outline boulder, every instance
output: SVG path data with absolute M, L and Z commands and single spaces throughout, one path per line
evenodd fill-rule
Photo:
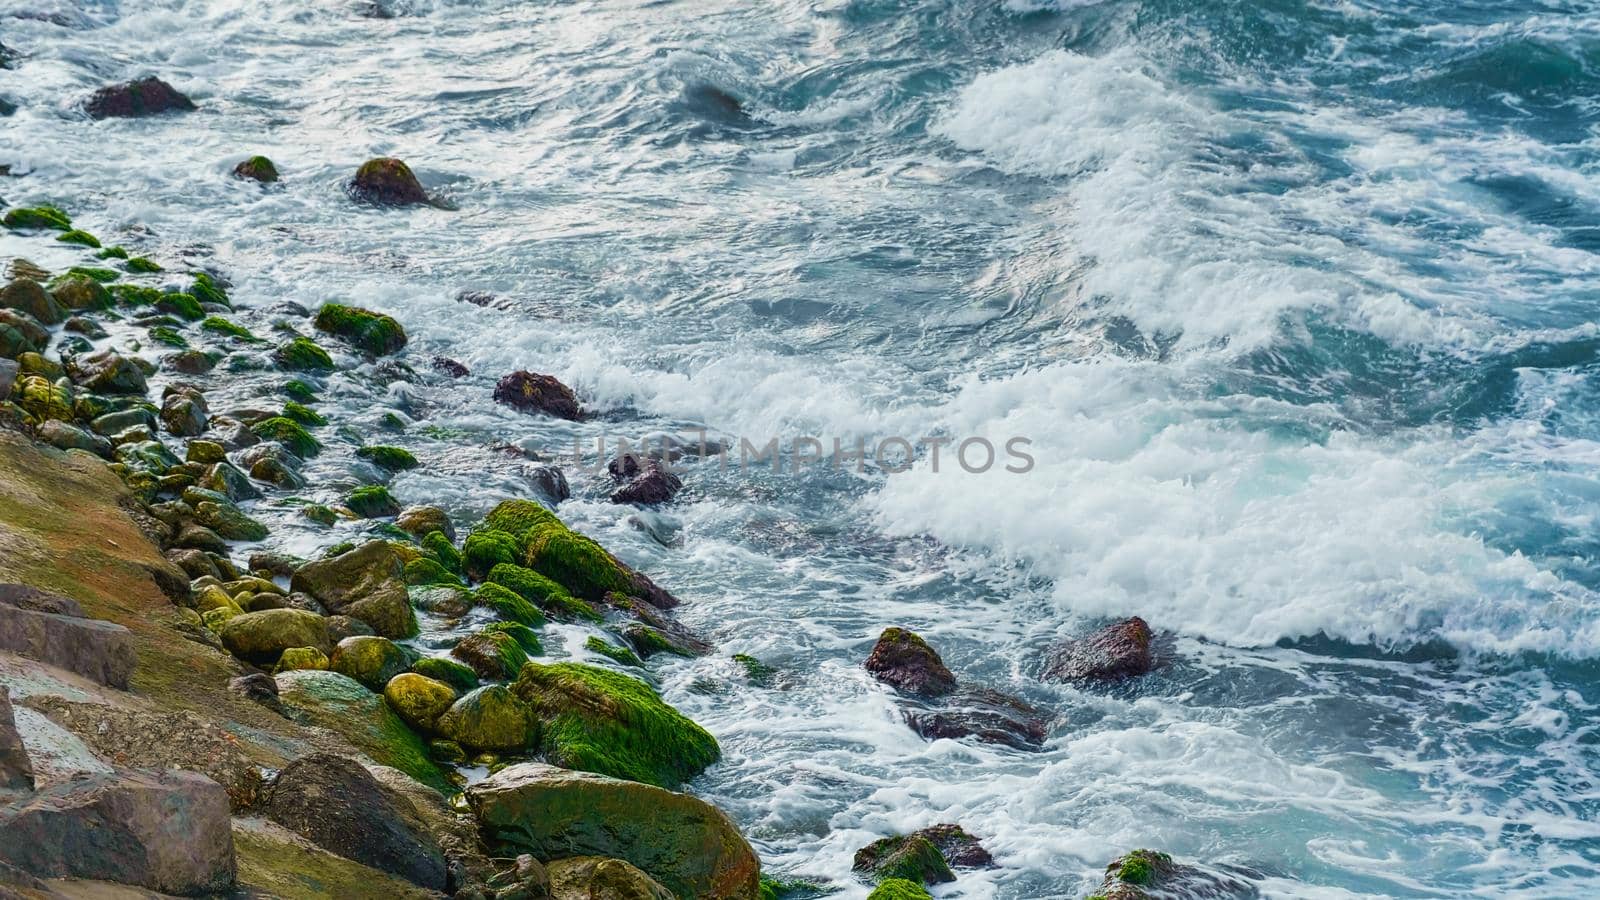
M 390 679 L 407 671 L 413 659 L 396 644 L 385 638 L 377 636 L 352 636 L 339 641 L 332 654 L 329 666 L 331 670 L 356 680 L 375 692 L 383 692 Z
M 550 415 L 561 419 L 576 420 L 581 417 L 581 410 L 576 396 L 570 388 L 551 376 L 519 370 L 500 379 L 493 392 L 493 400 L 508 405 L 522 413 Z
M 455 540 L 456 533 L 448 516 L 442 509 L 432 506 L 411 506 L 402 510 L 396 518 L 394 524 L 409 534 L 419 539 L 432 532 L 441 532 L 451 541 Z
M 0 289 L 0 308 L 15 310 L 26 314 L 39 324 L 50 326 L 61 324 L 67 317 L 67 312 L 38 282 L 25 278 L 19 278 L 9 283 L 4 289 Z
M 183 391 L 170 394 L 164 399 L 160 414 L 160 420 L 168 432 L 175 435 L 187 437 L 195 437 L 205 432 L 209 413 L 204 397 L 197 391 Z
M 315 613 L 297 609 L 284 608 L 263 610 L 234 616 L 223 626 L 219 636 L 227 649 L 237 657 L 261 665 L 271 665 L 277 662 L 284 652 L 292 648 L 314 648 L 325 654 L 332 649 L 326 621 Z
M 1061 642 L 1048 652 L 1042 677 L 1049 681 L 1114 680 L 1146 674 L 1155 667 L 1156 662 L 1152 652 L 1152 632 L 1146 622 L 1137 616 L 1101 628 L 1082 638 Z
M 954 881 L 955 876 L 939 848 L 925 836 L 916 833 L 895 839 L 889 839 L 892 843 L 876 842 L 856 854 L 853 867 L 858 871 L 870 874 L 874 880 L 903 879 L 919 884 L 939 884 Z
M 280 701 L 299 721 L 337 733 L 376 763 L 397 769 L 436 790 L 451 791 L 449 783 L 432 761 L 427 746 L 388 705 L 383 697 L 375 694 L 354 680 L 332 671 L 299 670 L 276 674 Z
M 967 832 L 958 825 L 946 823 L 930 826 L 905 835 L 883 838 L 858 850 L 854 856 L 853 869 L 859 872 L 873 872 L 879 870 L 888 858 L 912 839 L 918 838 L 927 840 L 938 850 L 949 865 L 956 868 L 988 868 L 994 866 L 993 858 L 976 837 Z
M 513 689 L 542 725 L 540 746 L 547 759 L 558 765 L 671 788 L 695 776 L 721 757 L 716 738 L 660 699 L 654 690 L 642 681 L 605 668 L 574 663 L 546 665 L 530 663 L 522 668 Z
M 867 900 L 932 900 L 931 896 L 921 883 L 901 878 L 889 878 L 880 882 L 868 896 Z
M 261 492 L 243 472 L 225 459 L 210 465 L 198 481 L 199 487 L 220 493 L 234 502 L 260 498 Z
M 0 684 L 0 798 L 7 791 L 32 791 L 34 786 L 31 761 L 15 724 L 9 690 L 6 685 Z
M 309 594 L 333 613 L 345 615 L 364 621 L 382 636 L 393 638 L 411 637 L 417 630 L 415 617 L 403 578 L 404 562 L 388 541 L 372 541 L 331 559 L 308 563 L 296 570 L 291 580 L 291 591 Z
M 411 802 L 383 785 L 358 762 L 331 754 L 319 753 L 297 759 L 284 768 L 265 806 L 265 816 L 329 851 L 434 890 L 444 890 L 447 879 L 446 861 L 440 846 L 424 826 Z
M 593 856 L 554 860 L 545 867 L 551 900 L 678 900 L 674 894 L 646 873 L 626 861 Z
M 197 523 L 211 530 L 225 540 L 256 541 L 264 539 L 270 533 L 265 525 L 243 513 L 232 501 L 218 494 L 217 499 L 204 501 L 195 506 L 195 518 Z
M 627 861 L 680 897 L 702 900 L 755 900 L 759 890 L 759 859 L 730 819 L 718 809 L 694 797 L 643 784 L 534 762 L 510 766 L 465 790 L 490 850 L 508 853 L 526 852 L 544 860 L 593 855 Z
M 909 694 L 924 697 L 938 697 L 955 689 L 956 679 L 945 665 L 937 652 L 915 633 L 896 627 L 890 627 L 882 633 L 864 665 L 879 680 Z
M 132 81 L 100 88 L 85 103 L 85 110 L 93 119 L 145 117 L 171 111 L 192 111 L 197 107 L 189 98 L 161 79 L 154 77 L 148 77 Z
M 982 742 L 1005 745 L 1020 750 L 1040 750 L 1047 733 L 1047 719 L 1037 709 L 1018 698 L 987 688 L 963 687 L 942 698 L 937 708 L 911 708 L 905 712 L 907 723 L 920 735 L 929 739 L 973 737 Z
M 431 361 L 431 368 L 451 378 L 461 378 L 467 376 L 471 373 L 467 366 L 453 359 L 441 356 L 434 356 Z
M 321 307 L 314 321 L 317 329 L 333 335 L 372 355 L 384 355 L 396 353 L 406 345 L 407 337 L 400 323 L 389 316 L 358 307 L 329 303 Z
M 273 162 L 268 157 L 256 155 L 241 162 L 233 169 L 234 176 L 243 180 L 252 180 L 264 184 L 279 181 L 279 174 Z
M 1094 896 L 1108 900 L 1243 900 L 1251 900 L 1260 896 L 1258 887 L 1230 872 L 1217 871 L 1177 862 L 1167 853 L 1139 848 L 1117 859 L 1107 867 L 1103 882 Z
M 437 720 L 436 732 L 463 746 L 479 750 L 520 750 L 535 743 L 538 735 L 537 723 L 526 705 L 509 689 L 502 685 L 490 685 L 471 691 L 454 702 Z
M 283 672 L 303 670 L 327 670 L 331 667 L 329 658 L 321 649 L 314 647 L 297 647 L 284 650 L 274 670 L 276 672 Z
M 617 504 L 630 504 L 651 505 L 665 503 L 671 500 L 682 487 L 681 479 L 658 462 L 651 460 L 646 463 L 643 470 L 625 485 L 611 494 L 610 501 Z
M 480 631 L 461 640 L 451 649 L 451 655 L 466 665 L 482 680 L 503 681 L 515 678 L 528 660 L 526 652 L 511 635 L 501 632 Z
M 114 451 L 111 443 L 106 438 L 93 434 L 86 430 L 59 420 L 52 419 L 41 423 L 36 430 L 36 437 L 44 443 L 62 450 L 76 449 L 86 451 L 108 459 Z
M 412 726 L 424 732 L 435 732 L 440 717 L 457 701 L 457 691 L 446 683 L 411 671 L 396 676 L 388 681 L 383 691 L 386 700 L 402 719 Z
M 147 389 L 146 377 L 142 368 L 132 359 L 111 351 L 103 351 L 91 355 L 75 358 L 71 362 L 71 374 L 74 381 L 86 390 L 96 393 L 124 395 L 128 394 L 143 395 Z
M 120 882 L 174 895 L 210 894 L 230 888 L 236 874 L 227 792 L 211 779 L 186 771 L 155 772 L 120 770 L 110 773 L 89 773 L 49 786 L 27 799 L 0 809 L 0 860 L 43 878 L 72 878 Z
M 371 204 L 389 206 L 421 205 L 430 203 L 428 196 L 407 164 L 396 158 L 375 158 L 363 164 L 348 185 L 348 191 L 354 199 Z
M 130 634 L 123 626 L 104 621 L 84 618 L 81 607 L 71 599 L 24 585 L 0 583 L 0 649 L 67 670 L 115 688 L 126 690 L 137 662 Z

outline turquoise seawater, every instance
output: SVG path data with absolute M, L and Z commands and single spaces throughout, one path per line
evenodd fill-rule
M 1002 865 L 939 889 L 939 898 L 1082 897 L 1110 859 L 1137 845 L 1253 872 L 1265 897 L 1584 897 L 1600 895 L 1600 9 L 1591 2 L 1360 0 L 717 2 L 0 0 L 0 39 L 25 55 L 0 88 L 19 111 L 0 121 L 0 197 L 60 204 L 101 237 L 225 274 L 252 327 L 267 328 L 275 303 L 344 300 L 395 314 L 412 334 L 412 355 L 459 358 L 474 375 L 373 389 L 335 375 L 323 411 L 363 435 L 389 410 L 415 420 L 405 442 L 425 464 L 393 482 L 401 501 L 444 503 L 464 526 L 499 499 L 533 492 L 527 464 L 492 447 L 507 440 L 567 468 L 574 494 L 560 513 L 685 598 L 682 618 L 718 643 L 719 654 L 657 667 L 663 694 L 718 735 L 727 758 L 692 786 L 734 814 L 774 874 L 834 879 L 860 899 L 849 856 L 873 837 L 947 820 L 980 834 Z M 608 504 L 609 483 L 572 460 L 574 443 L 698 427 L 729 442 L 1027 438 L 1032 471 L 971 473 L 923 455 L 908 472 L 687 466 L 681 499 L 653 513 Z M 1021 694 L 1056 716 L 1043 752 L 917 738 L 859 663 L 887 624 L 920 630 L 962 677 Z M 1136 613 L 1172 636 L 1172 665 L 1109 690 L 1047 685 L 1037 678 L 1044 648 L 1101 620 Z M 95 86 L 144 74 L 165 76 L 202 106 L 190 116 L 91 123 L 74 108 Z M 351 205 L 340 183 L 372 155 L 401 155 L 452 208 L 386 212 Z M 519 417 L 489 401 L 494 378 L 521 366 L 559 376 L 599 415 L 579 425 Z M 309 553 L 331 537 L 264 507 L 280 545 Z M 254 152 L 276 160 L 284 182 L 266 192 L 226 174 Z M 741 679 L 728 653 L 751 653 L 783 670 L 772 688 Z M 348 452 L 315 463 L 329 500 L 354 481 Z M 552 653 L 585 657 L 583 627 L 550 626 Z M 496 295 L 486 307 L 457 301 L 462 290 Z

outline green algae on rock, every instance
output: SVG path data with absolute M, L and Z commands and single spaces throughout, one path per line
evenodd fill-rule
M 520 672 L 513 690 L 533 709 L 544 726 L 542 748 L 547 758 L 558 765 L 672 788 L 697 775 L 721 757 L 715 737 L 667 704 L 643 681 L 598 667 L 574 663 L 528 664 Z
M 436 730 L 439 734 L 465 747 L 480 750 L 519 750 L 538 743 L 538 724 L 522 701 L 504 685 L 490 685 L 473 690 L 456 700 L 437 720 Z
M 589 636 L 585 642 L 585 648 L 591 652 L 607 657 L 622 665 L 634 667 L 642 667 L 643 663 L 631 650 L 610 643 L 596 636 Z
M 318 412 L 298 402 L 292 400 L 285 403 L 282 413 L 282 416 L 305 426 L 312 427 L 319 427 L 328 425 L 328 420 Z
M 480 586 L 474 594 L 474 601 L 479 605 L 491 608 L 503 619 L 532 627 L 544 626 L 546 620 L 539 608 L 530 603 L 526 597 L 498 583 L 490 582 Z
M 142 274 L 151 274 L 165 271 L 162 266 L 145 257 L 131 257 L 125 264 L 125 268 L 130 272 Z
M 250 180 L 265 184 L 277 182 L 279 178 L 279 173 L 273 162 L 265 156 L 258 155 L 252 156 L 238 164 L 233 171 L 234 176 L 241 179 Z
M 231 302 L 225 291 L 212 276 L 203 272 L 195 273 L 193 282 L 187 293 L 196 298 L 199 302 L 217 305 L 231 309 Z
M 323 617 L 309 611 L 285 608 L 246 613 L 231 618 L 218 635 L 229 652 L 245 660 L 265 665 L 276 663 L 284 652 L 292 648 L 313 648 L 325 653 L 331 648 L 326 622 Z
M 378 445 L 372 445 L 358 449 L 356 453 L 358 457 L 372 462 L 379 467 L 388 471 L 395 472 L 416 468 L 419 464 L 415 456 L 408 451 L 397 447 Z
M 281 702 L 311 724 L 339 734 L 379 764 L 395 768 L 438 790 L 448 792 L 452 790 L 448 781 L 433 762 L 424 742 L 388 705 L 383 697 L 375 694 L 352 679 L 332 671 L 302 670 L 276 675 Z
M 397 158 L 376 158 L 363 163 L 346 189 L 353 198 L 361 202 L 385 206 L 400 206 L 429 204 L 430 200 L 414 174 L 407 164 Z
M 79 245 L 95 249 L 101 248 L 101 242 L 93 235 L 79 229 L 73 229 L 65 232 L 55 239 L 59 242 Z
M 461 586 L 461 580 L 446 569 L 434 559 L 425 557 L 405 563 L 404 578 L 406 584 L 413 586 L 440 585 Z
M 444 682 L 413 672 L 405 672 L 392 677 L 383 689 L 383 693 L 388 703 L 406 722 L 422 732 L 435 732 L 438 719 L 457 701 L 457 690 Z
M 466 575 L 475 581 L 485 580 L 497 565 L 514 563 L 518 560 L 519 548 L 515 538 L 504 532 L 493 530 L 478 530 L 469 534 L 463 543 L 461 552 L 463 569 Z
M 351 511 L 363 518 L 378 518 L 389 517 L 399 514 L 401 507 L 385 486 L 379 485 L 367 485 L 355 489 L 347 496 L 345 504 Z
M 451 650 L 452 655 L 470 667 L 480 680 L 501 681 L 515 678 L 528 663 L 527 653 L 513 636 L 502 632 L 484 630 L 463 639 Z
M 411 667 L 412 672 L 446 684 L 461 694 L 478 687 L 479 683 L 477 676 L 470 667 L 450 659 L 430 657 L 417 660 Z
M 295 371 L 332 371 L 334 367 L 332 360 L 325 349 L 310 339 L 303 336 L 298 336 L 278 347 L 273 356 L 275 362 L 284 369 Z
M 277 673 L 300 670 L 329 670 L 330 662 L 329 658 L 323 650 L 313 647 L 295 647 L 284 650 L 275 669 Z
M 360 635 L 345 638 L 338 642 L 331 655 L 329 669 L 359 682 L 374 692 L 382 692 L 390 679 L 409 670 L 413 658 L 407 652 L 390 640 L 376 635 Z
M 29 208 L 14 208 L 7 211 L 2 221 L 7 228 L 14 230 L 56 230 L 65 232 L 72 230 L 71 218 L 64 212 L 54 206 L 43 205 Z
M 496 585 L 506 588 L 553 616 L 569 619 L 578 618 L 599 622 L 603 617 L 590 605 L 574 597 L 554 581 L 530 569 L 510 563 L 498 563 L 490 570 L 486 587 Z
M 370 354 L 385 355 L 397 352 L 407 344 L 407 338 L 402 326 L 392 317 L 361 308 L 342 304 L 329 303 L 321 307 L 314 322 L 317 329 L 333 335 Z
M 425 533 L 421 539 L 421 545 L 444 569 L 456 575 L 460 574 L 462 570 L 462 561 L 459 553 L 446 535 L 441 531 L 434 530 Z
M 302 457 L 314 456 L 321 452 L 322 446 L 302 425 L 288 418 L 279 416 L 266 419 L 252 426 L 251 431 L 263 439 L 277 442 L 296 455 Z
M 869 896 L 867 900 L 932 900 L 931 896 L 921 883 L 899 878 L 891 878 L 879 883 Z
M 200 324 L 200 329 L 235 338 L 246 342 L 255 343 L 262 341 L 246 328 L 225 318 L 213 315 L 203 319 Z

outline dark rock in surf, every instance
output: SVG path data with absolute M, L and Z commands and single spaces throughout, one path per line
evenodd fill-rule
M 650 459 L 631 481 L 613 493 L 610 498 L 612 503 L 650 505 L 665 503 L 671 500 L 682 487 L 682 481 L 677 475 L 669 471 L 660 463 Z
M 191 111 L 197 108 L 189 98 L 158 77 L 146 78 L 101 88 L 86 101 L 85 110 L 93 119 L 146 117 L 172 111 Z
M 1007 746 L 1020 750 L 1039 750 L 1047 734 L 1047 720 L 1037 709 L 1017 698 L 988 688 L 961 688 L 945 697 L 937 708 L 907 710 L 905 715 L 908 725 L 921 736 L 930 740 L 943 738 L 956 739 L 971 737 L 981 742 Z
M 1152 648 L 1152 632 L 1146 622 L 1138 617 L 1132 617 L 1102 628 L 1082 638 L 1062 642 L 1048 652 L 1042 677 L 1049 681 L 1113 680 L 1146 674 L 1156 666 Z
M 949 693 L 955 689 L 956 681 L 954 675 L 945 665 L 937 652 L 915 633 L 896 627 L 890 627 L 883 632 L 864 664 L 866 669 L 881 681 L 911 695 L 925 697 L 938 697 Z
M 544 414 L 568 420 L 578 420 L 581 416 L 581 410 L 576 396 L 570 388 L 551 376 L 520 370 L 500 379 L 495 388 L 493 395 L 494 400 L 527 414 Z
M 1259 889 L 1247 879 L 1261 878 L 1260 873 L 1237 867 L 1229 867 L 1230 872 L 1179 863 L 1166 853 L 1145 849 L 1132 850 L 1108 865 L 1104 879 L 1095 896 L 1110 900 L 1154 900 L 1158 898 L 1175 898 L 1179 900 L 1253 900 L 1260 896 Z
M 242 180 L 252 180 L 263 184 L 278 182 L 279 174 L 273 162 L 267 157 L 258 155 L 249 158 L 239 163 L 232 172 L 234 176 Z
M 993 858 L 978 839 L 957 825 L 946 823 L 931 826 L 903 835 L 880 839 L 858 850 L 853 859 L 853 870 L 860 872 L 877 872 L 898 851 L 915 839 L 925 839 L 940 852 L 950 867 L 957 868 L 989 868 L 995 865 Z
M 463 364 L 450 358 L 439 356 L 432 357 L 431 365 L 434 370 L 452 378 L 461 378 L 469 375 L 471 371 Z
M 421 205 L 430 203 L 429 198 L 412 171 L 403 161 L 393 158 L 377 158 L 364 163 L 348 185 L 349 195 L 360 201 L 377 205 L 390 206 Z

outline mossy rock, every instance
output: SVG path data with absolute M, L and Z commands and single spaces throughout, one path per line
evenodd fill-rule
M 233 617 L 222 629 L 219 636 L 229 652 L 244 660 L 261 665 L 275 664 L 284 652 L 292 648 L 314 648 L 325 653 L 332 648 L 325 619 L 315 613 L 304 610 L 285 608 L 246 613 Z
M 918 883 L 936 884 L 954 881 L 955 877 L 941 851 L 926 837 L 914 834 L 906 838 L 881 858 L 871 871 L 879 880 L 902 879 Z
M 106 260 L 110 259 L 129 260 L 129 254 L 127 250 L 120 246 L 111 246 L 103 249 L 96 255 L 98 259 Z
M 419 505 L 405 508 L 396 519 L 395 524 L 410 535 L 420 540 L 430 533 L 441 533 L 449 542 L 454 539 L 454 528 L 447 513 L 439 507 Z
M 921 883 L 905 879 L 891 878 L 879 883 L 869 896 L 867 900 L 932 900 L 931 896 Z
M 231 302 L 224 289 L 208 273 L 196 273 L 188 293 L 201 303 L 216 305 L 231 309 Z
M 744 671 L 748 680 L 753 684 L 763 687 L 771 685 L 777 673 L 777 669 L 772 666 L 765 664 L 755 657 L 745 654 L 734 654 L 733 659 Z
M 502 685 L 491 685 L 473 690 L 454 702 L 438 719 L 436 728 L 439 734 L 468 748 L 479 750 L 518 750 L 538 744 L 538 724 L 522 701 L 508 688 Z
M 535 656 L 542 655 L 543 649 L 542 643 L 536 632 L 525 624 L 514 622 L 494 622 L 482 628 L 482 633 L 499 633 L 511 636 L 528 656 Z
M 528 536 L 525 547 L 525 564 L 563 586 L 572 596 L 585 600 L 599 602 L 610 592 L 631 593 L 632 575 L 608 552 L 592 539 L 569 530 L 563 525 L 556 524 L 534 528 Z
M 491 583 L 482 584 L 475 593 L 474 599 L 477 604 L 494 610 L 502 619 L 532 627 L 542 627 L 546 620 L 540 610 L 522 596 L 499 584 Z
M 440 531 L 430 531 L 422 536 L 421 543 L 425 551 L 431 554 L 441 567 L 454 574 L 459 575 L 462 570 L 462 561 L 459 553 L 446 535 Z
M 396 158 L 375 158 L 363 163 L 348 186 L 349 193 L 356 200 L 381 206 L 401 206 L 426 204 L 430 202 L 419 181 L 406 163 Z
M 85 277 L 95 281 L 108 284 L 119 280 L 121 276 L 116 270 L 100 267 L 87 267 L 73 266 L 55 280 L 59 281 L 74 277 Z
M 199 326 L 204 330 L 253 343 L 262 341 L 245 327 L 220 316 L 213 316 L 204 317 Z
M 529 500 L 509 500 L 500 503 L 486 515 L 484 521 L 486 529 L 511 535 L 520 544 L 526 542 L 535 530 L 553 525 L 564 527 L 556 515 L 539 503 Z
M 199 300 L 190 294 L 178 292 L 163 294 L 155 304 L 157 310 L 183 319 L 187 321 L 200 321 L 204 319 L 206 314 Z
M 314 388 L 303 379 L 292 379 L 282 385 L 281 392 L 289 398 L 302 403 L 310 403 L 317 402 L 318 398 Z
M 432 558 L 420 558 L 407 563 L 404 572 L 405 583 L 414 586 L 437 585 L 461 586 L 461 580 Z
M 43 205 L 37 207 L 15 208 L 7 211 L 2 221 L 7 228 L 14 230 L 57 230 L 66 232 L 72 230 L 71 219 L 65 212 L 53 206 Z
M 333 335 L 370 354 L 385 355 L 397 352 L 407 344 L 407 337 L 401 325 L 392 317 L 357 307 L 330 303 L 320 308 L 315 319 L 315 328 Z
M 553 616 L 565 619 L 583 619 L 598 622 L 604 617 L 586 603 L 574 597 L 553 581 L 530 569 L 513 564 L 502 563 L 496 565 L 489 573 L 487 587 L 498 585 L 508 589 Z
M 162 266 L 145 257 L 134 257 L 126 260 L 125 267 L 129 272 L 143 274 L 151 274 L 165 271 Z
M 485 630 L 462 639 L 451 651 L 452 655 L 470 667 L 481 680 L 500 681 L 514 679 L 528 662 L 527 653 L 513 636 L 505 633 Z
M 422 732 L 435 732 L 438 719 L 457 701 L 458 693 L 451 685 L 411 671 L 397 675 L 388 681 L 383 690 L 384 695 L 389 704 L 408 724 Z
M 102 310 L 111 308 L 116 302 L 110 291 L 102 282 L 81 276 L 66 277 L 53 283 L 51 292 L 54 299 L 66 309 L 75 310 Z
M 432 760 L 426 744 L 388 705 L 386 700 L 348 677 L 332 671 L 302 670 L 277 675 L 280 701 L 308 723 L 338 733 L 377 763 L 401 770 L 419 781 L 445 793 L 453 792 L 453 787 Z
M 369 485 L 357 488 L 350 493 L 346 499 L 346 505 L 351 511 L 364 518 L 378 518 L 396 516 L 401 508 L 385 486 L 377 485 Z
M 325 349 L 312 340 L 301 336 L 293 339 L 278 347 L 274 354 L 274 361 L 282 368 L 294 371 L 324 372 L 333 370 L 334 366 L 331 358 Z
M 255 155 L 239 163 L 233 171 L 234 176 L 241 179 L 251 180 L 264 184 L 278 182 L 279 174 L 273 162 L 265 156 Z
M 327 426 L 328 421 L 324 416 L 309 407 L 295 401 L 289 401 L 285 403 L 281 416 L 304 426 L 311 427 Z
M 359 682 L 375 692 L 382 692 L 390 679 L 409 670 L 412 659 L 403 649 L 388 639 L 374 635 L 351 636 L 339 641 L 332 654 L 329 668 Z
M 315 438 L 299 423 L 281 416 L 275 416 L 256 423 L 251 429 L 253 433 L 265 440 L 270 440 L 278 442 L 295 455 L 305 458 L 317 455 L 322 449 L 321 443 Z
M 195 509 L 195 518 L 198 523 L 210 529 L 226 540 L 255 541 L 264 539 L 269 533 L 267 526 L 245 514 L 225 498 L 199 503 Z
M 388 471 L 395 472 L 416 468 L 419 464 L 415 456 L 408 451 L 398 447 L 376 445 L 359 448 L 356 454 L 359 458 L 369 460 L 379 467 Z
M 463 694 L 479 687 L 478 677 L 470 667 L 450 659 L 431 657 L 418 660 L 412 664 L 411 671 L 415 673 L 443 683 Z
M 543 725 L 542 751 L 556 765 L 672 788 L 695 776 L 720 758 L 720 749 L 714 737 L 666 703 L 644 682 L 603 668 L 573 663 L 546 665 L 530 663 L 523 667 L 513 689 L 534 711 Z
M 93 235 L 79 229 L 71 229 L 60 235 L 55 239 L 59 242 L 73 244 L 96 249 L 101 248 L 101 242 Z
M 288 671 L 311 670 L 328 670 L 330 666 L 330 659 L 323 650 L 313 647 L 298 647 L 286 649 L 279 659 L 275 671 L 279 673 Z
M 519 543 L 513 535 L 495 530 L 478 530 L 469 534 L 463 543 L 461 554 L 463 570 L 468 577 L 476 581 L 485 580 L 496 565 L 516 563 L 520 557 Z
M 633 667 L 643 667 L 643 662 L 631 650 L 610 643 L 596 636 L 591 636 L 586 639 L 585 648 L 591 652 L 604 656 L 622 665 Z
M 324 526 L 333 526 L 338 520 L 338 515 L 336 511 L 324 504 L 307 504 L 301 508 L 300 515 L 311 521 Z

